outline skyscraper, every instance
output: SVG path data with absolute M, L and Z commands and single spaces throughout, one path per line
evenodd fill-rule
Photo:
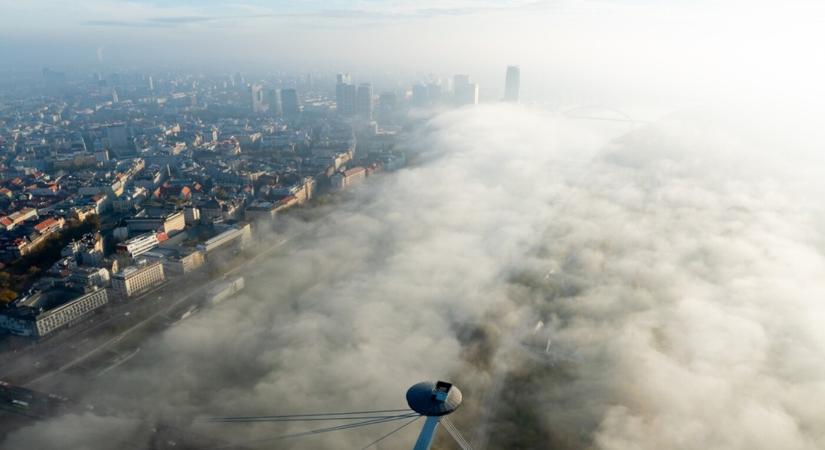
M 250 89 L 251 91 L 251 102 L 253 112 L 258 113 L 264 112 L 265 108 L 264 104 L 264 100 L 263 87 L 258 84 L 253 84 Z
M 426 85 L 418 84 L 413 86 L 412 93 L 412 105 L 416 107 L 427 107 L 429 104 L 429 91 Z
M 454 75 L 454 95 L 456 103 L 461 106 L 465 105 L 476 104 L 478 103 L 478 96 L 479 86 L 475 83 L 470 83 L 468 75 Z
M 393 114 L 397 107 L 397 95 L 391 92 L 384 92 L 380 94 L 378 101 L 378 121 L 386 124 L 391 122 Z
M 351 75 L 344 73 L 338 73 L 336 79 L 336 108 L 338 113 L 345 116 L 353 116 L 356 112 L 356 104 L 357 90 L 355 86 L 351 84 Z
M 357 88 L 356 109 L 356 113 L 367 120 L 372 120 L 373 116 L 373 92 L 371 84 L 367 83 L 363 83 Z
M 301 113 L 301 106 L 297 91 L 293 88 L 281 89 L 281 100 L 284 119 L 292 120 L 299 118 Z
M 520 70 L 518 66 L 508 66 L 506 73 L 505 90 L 504 101 L 509 102 L 518 102 L 519 98 L 520 80 Z
M 336 107 L 339 114 L 346 116 L 351 116 L 355 114 L 356 110 L 356 102 L 357 90 L 354 85 L 346 83 L 340 83 L 336 85 Z
M 463 74 L 456 74 L 453 78 L 453 87 L 454 91 L 459 89 L 460 86 L 465 86 L 469 84 L 469 75 Z
M 279 91 L 273 88 L 266 91 L 266 101 L 269 113 L 279 118 L 282 114 L 281 96 Z
M 232 86 L 237 89 L 242 87 L 245 82 L 243 77 L 241 73 L 237 73 L 231 77 Z
M 436 104 L 440 103 L 442 96 L 442 88 L 439 84 L 433 83 L 427 84 L 428 96 L 428 100 L 430 104 Z

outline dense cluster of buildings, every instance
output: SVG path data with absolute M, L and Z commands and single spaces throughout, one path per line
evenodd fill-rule
M 5 271 L 21 270 L 25 264 L 46 264 L 9 303 L 0 306 L 0 329 L 13 334 L 42 337 L 73 324 L 113 302 L 128 301 L 161 287 L 171 278 L 183 276 L 206 266 L 224 267 L 251 244 L 255 233 L 267 230 L 278 215 L 321 194 L 349 189 L 378 173 L 403 168 L 407 158 L 396 146 L 405 124 L 403 109 L 441 105 L 471 105 L 479 102 L 479 87 L 468 75 L 431 79 L 407 89 L 391 89 L 375 94 L 372 83 L 354 82 L 352 76 L 343 73 L 327 78 L 277 76 L 252 80 L 240 74 L 225 76 L 126 73 L 74 75 L 45 68 L 35 92 L 0 96 L 0 263 Z M 513 66 L 507 69 L 504 101 L 518 101 L 520 70 Z
M 15 334 L 41 337 L 73 324 L 112 302 L 128 301 L 160 287 L 167 281 L 207 266 L 229 264 L 280 214 L 321 194 L 351 187 L 371 174 L 403 167 L 406 158 L 395 146 L 401 127 L 375 121 L 373 106 L 376 102 L 370 84 L 353 85 L 342 77 L 334 86 L 316 86 L 306 77 L 250 80 L 239 74 L 226 77 L 124 74 L 78 76 L 46 70 L 39 95 L 0 97 L 0 260 L 5 270 L 19 269 L 29 255 L 43 256 L 44 249 L 58 247 L 60 252 L 48 251 L 48 268 L 39 273 L 16 298 L 0 308 L 0 329 Z

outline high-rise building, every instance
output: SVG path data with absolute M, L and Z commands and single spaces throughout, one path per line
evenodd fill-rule
M 457 104 L 463 106 L 463 105 L 478 104 L 478 95 L 479 87 L 477 83 L 470 83 L 468 75 L 454 75 L 454 97 Z
M 253 84 L 250 89 L 251 93 L 251 103 L 253 112 L 258 113 L 264 112 L 265 108 L 263 87 L 258 84 Z
M 379 96 L 377 109 L 378 121 L 385 124 L 391 122 L 393 114 L 397 107 L 397 97 L 395 93 L 389 92 L 382 92 Z
M 397 95 L 392 92 L 383 92 L 379 95 L 378 104 L 379 110 L 383 110 L 390 111 L 395 110 L 397 106 Z
M 234 88 L 238 88 L 242 87 L 245 82 L 243 77 L 241 73 L 237 73 L 231 77 L 231 81 L 232 85 Z
M 506 72 L 505 91 L 504 100 L 508 102 L 518 102 L 519 98 L 520 80 L 520 70 L 518 66 L 508 66 Z
M 442 94 L 442 89 L 440 85 L 435 83 L 431 83 L 427 85 L 428 95 L 428 99 L 430 104 L 436 104 L 441 102 Z
M 336 108 L 338 113 L 345 116 L 353 116 L 356 112 L 356 104 L 357 90 L 355 86 L 350 83 L 351 77 L 347 74 L 338 74 L 336 88 Z
M 154 77 L 150 76 L 148 78 L 148 87 L 150 91 L 154 91 L 154 83 L 153 78 Z
M 352 84 L 352 82 L 351 75 L 347 73 L 338 73 L 336 77 L 336 83 L 339 84 Z
M 119 99 L 118 94 L 116 89 L 113 89 L 112 92 L 112 102 L 116 104 L 117 103 L 119 103 Z
M 357 88 L 356 107 L 356 113 L 360 116 L 368 120 L 372 120 L 373 116 L 373 92 L 371 84 L 367 83 L 363 83 Z
M 429 105 L 429 90 L 426 85 L 421 84 L 413 86 L 412 95 L 412 105 L 415 107 L 425 107 Z
M 276 89 L 273 88 L 266 91 L 266 101 L 269 113 L 279 118 L 282 114 L 282 108 L 280 92 Z
M 453 78 L 453 86 L 454 92 L 465 86 L 470 84 L 470 80 L 469 75 L 463 74 L 456 74 Z
M 299 118 L 301 113 L 301 106 L 297 91 L 293 88 L 281 89 L 281 97 L 282 109 L 284 118 L 291 120 Z

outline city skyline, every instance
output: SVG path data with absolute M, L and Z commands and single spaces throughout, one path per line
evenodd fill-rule
M 228 3 L 215 0 L 0 0 L 0 448 L 44 450 L 292 449 L 660 450 L 814 450 L 824 448 L 825 316 L 825 155 L 825 62 L 816 56 L 825 37 L 825 4 L 812 0 L 423 0 L 240 0 Z
M 620 108 L 633 101 L 644 103 L 743 98 L 756 82 L 761 96 L 778 97 L 775 85 L 786 84 L 794 87 L 792 95 L 799 100 L 822 90 L 817 80 L 825 76 L 825 67 L 807 56 L 824 32 L 813 22 L 824 6 L 802 0 L 784 3 L 781 9 L 773 8 L 775 2 L 694 2 L 576 1 L 569 3 L 460 1 L 457 6 L 378 2 L 357 6 L 344 2 L 296 11 L 289 3 L 241 2 L 227 10 L 215 3 L 184 2 L 168 5 L 152 2 L 119 2 L 103 0 L 79 6 L 79 12 L 61 1 L 5 2 L 0 43 L 0 56 L 13 67 L 35 70 L 52 65 L 62 71 L 104 64 L 102 71 L 146 67 L 180 68 L 218 72 L 230 65 L 245 71 L 290 70 L 359 72 L 374 81 L 427 70 L 448 74 L 468 72 L 491 92 L 481 97 L 503 97 L 500 67 L 516 62 L 532 75 L 522 85 L 522 93 L 540 101 L 559 101 L 558 91 L 546 87 L 553 84 L 574 97 L 592 97 L 584 103 L 609 103 Z M 335 49 L 316 43 L 317 36 L 339 44 Z M 462 52 L 440 44 L 444 41 L 462 42 Z M 740 17 L 734 26 L 716 18 L 728 15 Z M 762 30 L 788 27 L 789 33 L 765 34 Z M 799 68 L 792 77 L 783 67 Z M 39 30 L 44 23 L 61 25 Z M 136 24 L 121 18 L 134 15 Z M 41 20 L 33 21 L 34 8 Z M 420 33 L 413 41 L 404 37 Z M 601 13 L 609 9 L 611 20 Z

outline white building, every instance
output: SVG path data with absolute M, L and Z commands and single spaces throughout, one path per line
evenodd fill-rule
M 164 273 L 163 264 L 159 261 L 148 262 L 144 260 L 139 262 L 137 265 L 127 267 L 120 272 L 116 273 L 112 276 L 112 286 L 115 293 L 124 299 L 143 293 L 164 282 L 166 278 Z
M 184 211 L 164 212 L 156 214 L 152 214 L 145 210 L 132 217 L 127 218 L 126 222 L 130 232 L 151 231 L 161 231 L 170 234 L 176 231 L 180 231 L 184 229 L 186 225 Z
M 479 85 L 475 83 L 471 83 L 468 75 L 455 75 L 454 80 L 454 95 L 456 103 L 461 106 L 478 104 L 479 90 Z
M 108 291 L 105 289 L 96 289 L 77 298 L 63 305 L 40 314 L 37 318 L 36 325 L 38 336 L 45 336 L 65 326 L 69 326 L 78 322 L 96 310 L 104 306 L 108 303 Z
M 54 291 L 22 299 L 15 306 L 5 309 L 0 315 L 0 328 L 17 335 L 36 337 L 43 337 L 61 328 L 75 324 L 86 318 L 95 311 L 105 306 L 109 299 L 107 289 L 97 288 L 53 308 L 43 311 L 40 307 L 39 297 L 53 295 Z
M 199 245 L 198 248 L 206 254 L 208 259 L 210 254 L 217 250 L 233 246 L 238 249 L 244 248 L 251 237 L 251 229 L 249 224 L 244 224 L 236 227 L 232 227 Z
M 157 238 L 157 234 L 153 231 L 148 233 L 142 234 L 129 239 L 117 245 L 117 252 L 121 254 L 127 254 L 134 258 L 158 246 L 159 242 Z
M 518 102 L 520 85 L 520 70 L 518 66 L 508 66 L 506 71 L 505 92 L 504 100 L 508 102 Z
M 164 274 L 167 276 L 178 276 L 187 274 L 192 272 L 204 265 L 205 260 L 203 252 L 199 250 L 183 251 L 178 249 L 166 248 L 158 248 L 143 254 L 142 257 L 148 260 L 155 261 L 160 261 L 164 267 Z

